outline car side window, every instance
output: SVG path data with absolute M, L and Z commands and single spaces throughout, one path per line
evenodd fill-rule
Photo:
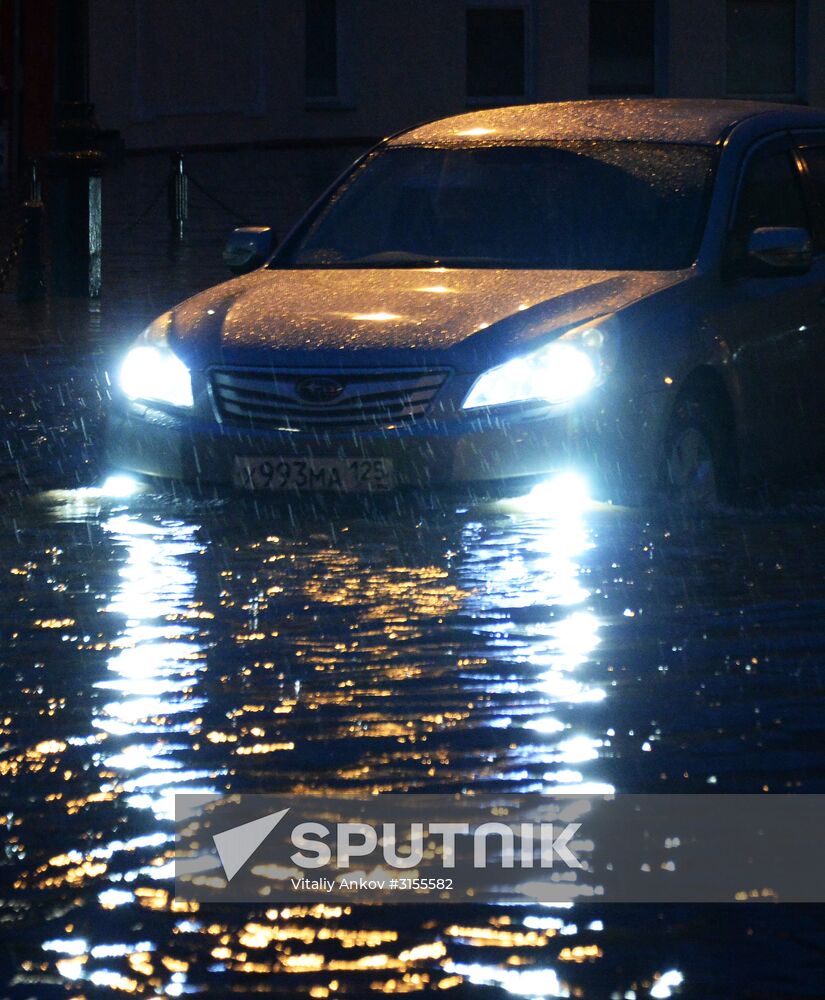
M 825 146 L 806 148 L 799 150 L 799 155 L 805 166 L 814 224 L 814 246 L 817 251 L 825 251 Z
M 738 255 L 744 253 L 750 235 L 756 228 L 771 227 L 796 227 L 810 229 L 810 224 L 803 199 L 797 168 L 789 150 L 773 149 L 755 153 L 748 163 L 740 192 L 733 228 L 734 252 Z

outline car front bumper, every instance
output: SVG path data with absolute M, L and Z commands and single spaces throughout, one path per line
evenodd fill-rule
M 636 400 L 616 401 L 599 392 L 587 404 L 559 413 L 513 410 L 506 414 L 487 412 L 455 414 L 440 421 L 429 417 L 390 429 L 373 429 L 332 433 L 253 430 L 223 423 L 207 416 L 169 411 L 119 399 L 113 406 L 108 423 L 106 454 L 108 467 L 136 474 L 198 484 L 232 485 L 236 457 L 289 458 L 386 459 L 392 463 L 396 487 L 422 489 L 531 479 L 563 471 L 576 471 L 585 476 L 598 494 L 642 492 L 654 485 L 663 408 L 662 394 L 649 394 Z

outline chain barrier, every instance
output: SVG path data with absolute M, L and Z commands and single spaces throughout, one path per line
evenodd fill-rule
M 193 188 L 197 190 L 205 199 L 211 202 L 243 226 L 250 225 L 248 218 L 236 210 L 212 192 L 187 170 L 184 175 Z M 145 208 L 130 222 L 123 225 L 122 231 L 129 234 L 145 221 L 156 208 L 163 198 L 164 194 L 169 194 L 169 178 L 163 180 L 151 197 Z
M 165 193 L 169 196 L 170 223 L 178 225 L 178 240 L 183 237 L 183 223 L 188 217 L 188 196 L 185 184 L 190 183 L 203 197 L 242 225 L 249 225 L 248 219 L 216 195 L 183 168 L 183 157 L 178 153 L 177 179 L 179 190 L 173 192 L 170 186 L 172 178 L 168 177 L 159 185 L 142 211 L 133 220 L 118 227 L 123 233 L 131 233 L 146 220 L 162 200 Z M 26 216 L 16 227 L 8 253 L 0 262 L 0 293 L 4 290 L 13 271 L 18 264 L 29 226 L 34 220 L 39 226 L 33 233 L 40 232 L 41 221 Z M 30 203 L 40 203 L 40 178 L 37 164 L 33 162 L 30 183 Z M 42 274 L 38 280 L 43 287 Z M 181 176 L 184 182 L 181 187 Z M 178 198 L 172 197 L 175 192 Z
M 197 189 L 206 199 L 212 202 L 237 221 L 246 226 L 250 224 L 248 219 L 244 216 L 236 211 L 225 202 L 206 188 L 193 176 L 189 174 L 190 181 L 193 187 Z
M 3 291 L 10 275 L 14 269 L 18 259 L 23 243 L 28 225 L 28 219 L 24 219 L 17 227 L 14 234 L 10 248 L 5 258 L 0 263 L 0 291 Z
M 146 207 L 134 220 L 123 227 L 123 232 L 130 233 L 145 221 L 160 201 L 167 189 L 167 181 L 164 180 L 150 200 Z

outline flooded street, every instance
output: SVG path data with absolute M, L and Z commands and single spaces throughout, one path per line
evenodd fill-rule
M 416 790 L 823 791 L 823 511 L 728 514 L 695 524 L 654 512 L 504 503 L 467 509 L 320 512 L 146 495 L 120 500 L 77 489 L 35 493 L 6 511 L 1 542 L 3 707 L 2 813 L 7 825 L 3 896 L 3 995 L 13 997 L 94 996 L 365 995 L 452 987 L 455 996 L 668 996 L 683 979 L 684 996 L 821 996 L 825 923 L 820 909 L 764 907 L 366 907 L 199 908 L 171 896 L 171 795 L 176 791 Z
M 200 907 L 172 895 L 172 798 L 175 792 L 420 791 L 825 792 L 825 501 L 820 493 L 698 519 L 667 509 L 616 509 L 545 490 L 517 501 L 467 505 L 445 498 L 326 508 L 226 496 L 209 498 L 107 489 L 98 447 L 110 371 L 120 345 L 194 280 L 157 286 L 125 239 L 116 243 L 115 295 L 99 311 L 82 304 L 20 312 L 7 300 L 0 408 L 6 431 L 0 516 L 0 716 L 0 819 L 5 824 L 0 917 L 0 996 L 14 998 L 345 996 L 433 992 L 475 998 L 820 997 L 825 989 L 825 910 L 810 906 L 348 906 Z M 196 273 L 201 285 L 221 276 L 211 264 Z M 124 279 L 133 262 L 145 285 Z

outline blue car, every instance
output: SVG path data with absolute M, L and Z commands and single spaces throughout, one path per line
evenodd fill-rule
M 516 492 L 561 473 L 585 476 L 593 494 L 620 501 L 659 491 L 691 503 L 727 499 L 746 482 L 820 466 L 825 448 L 825 112 L 799 107 L 735 101 L 609 100 L 520 106 L 467 113 L 411 129 L 384 141 L 356 162 L 315 205 L 277 249 L 266 226 L 236 230 L 224 254 L 236 277 L 191 298 L 155 320 L 128 351 L 117 374 L 108 435 L 109 464 L 135 474 L 256 491 L 338 492 L 469 486 Z

